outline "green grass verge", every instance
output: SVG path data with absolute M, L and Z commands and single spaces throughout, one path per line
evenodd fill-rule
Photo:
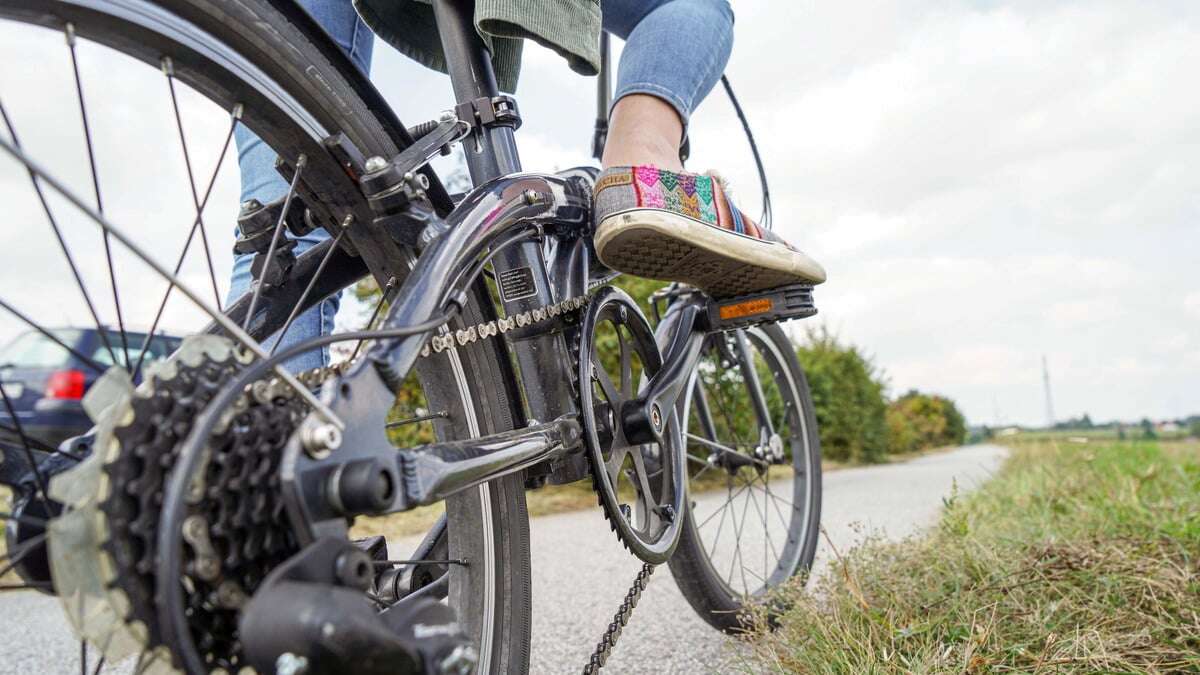
M 761 627 L 750 636 L 744 669 L 754 672 L 1200 672 L 1200 444 L 1195 443 L 1097 443 L 1086 445 L 1046 444 L 1018 446 L 1000 474 L 971 496 L 949 499 L 939 526 L 924 535 L 896 543 L 872 541 L 835 559 L 828 572 L 810 588 L 790 587 L 781 594 L 788 607 L 774 632 Z

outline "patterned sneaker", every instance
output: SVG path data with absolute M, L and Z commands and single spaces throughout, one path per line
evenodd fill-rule
M 642 277 L 687 283 L 719 299 L 794 284 L 821 284 L 827 277 L 821 265 L 771 232 L 758 227 L 732 204 L 719 179 L 706 175 L 673 172 L 649 166 L 614 167 L 602 172 L 595 185 L 596 229 L 593 242 L 600 261 L 615 270 Z

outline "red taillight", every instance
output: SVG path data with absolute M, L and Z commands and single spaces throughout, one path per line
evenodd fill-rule
M 44 397 L 52 399 L 78 400 L 83 397 L 85 390 L 85 374 L 78 370 L 63 370 L 54 372 L 50 375 L 45 388 Z

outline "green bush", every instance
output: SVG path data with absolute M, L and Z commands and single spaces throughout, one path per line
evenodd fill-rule
M 928 448 L 960 444 L 965 440 L 967 431 L 964 417 L 952 400 L 941 396 L 921 393 L 911 389 L 909 392 L 889 404 L 886 417 L 888 429 L 888 448 L 891 453 L 904 453 Z
M 888 433 L 884 387 L 880 373 L 871 361 L 856 346 L 843 344 L 823 326 L 807 330 L 807 342 L 796 350 L 808 378 L 819 428 L 823 455 L 832 460 L 859 462 L 879 462 L 887 453 Z

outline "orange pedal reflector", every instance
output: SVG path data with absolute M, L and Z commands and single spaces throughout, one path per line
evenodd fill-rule
M 724 320 L 745 317 L 770 311 L 773 307 L 772 301 L 768 298 L 759 298 L 727 305 L 723 305 L 719 307 L 719 317 Z

